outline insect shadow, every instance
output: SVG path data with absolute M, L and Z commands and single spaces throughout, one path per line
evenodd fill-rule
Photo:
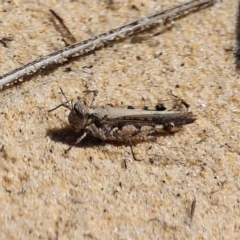
M 64 127 L 66 128 L 58 128 L 48 129 L 46 135 L 50 137 L 53 141 L 58 142 L 60 142 L 69 145 L 69 147 L 80 147 L 85 148 L 95 146 L 100 146 L 105 144 L 105 141 L 103 141 L 90 135 L 87 135 L 80 143 L 76 145 L 76 142 L 80 135 L 80 133 L 69 127 Z
M 52 141 L 59 142 L 69 145 L 69 147 L 90 148 L 94 146 L 104 146 L 108 144 L 110 144 L 114 146 L 135 146 L 138 144 L 145 142 L 150 142 L 148 141 L 155 142 L 157 138 L 157 137 L 161 136 L 172 135 L 176 133 L 172 132 L 174 133 L 160 133 L 152 135 L 152 138 L 144 140 L 132 141 L 121 141 L 103 140 L 95 137 L 89 134 L 83 139 L 82 139 L 80 143 L 76 144 L 77 141 L 81 133 L 80 132 L 76 132 L 75 130 L 68 126 L 67 126 L 63 128 L 58 128 L 48 129 L 46 135 L 50 137 Z

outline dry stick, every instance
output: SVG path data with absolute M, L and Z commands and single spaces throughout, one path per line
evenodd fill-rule
M 212 5 L 217 1 L 215 0 L 194 0 L 161 12 L 156 14 L 131 23 L 123 26 L 119 28 L 111 30 L 105 33 L 84 41 L 69 46 L 64 49 L 45 56 L 12 71 L 0 77 L 0 90 L 5 86 L 7 86 L 23 81 L 21 78 L 31 75 L 35 73 L 39 70 L 47 67 L 54 64 L 59 64 L 67 60 L 72 57 L 80 56 L 103 46 L 107 43 L 113 41 L 125 38 L 132 35 L 150 28 L 159 24 L 163 25 L 170 21 L 184 16 L 190 13 Z
M 0 43 L 5 47 L 7 47 L 7 42 L 14 40 L 10 37 L 2 37 L 4 38 L 0 39 Z
M 195 211 L 196 205 L 196 198 L 194 198 L 194 200 L 192 202 L 190 214 L 190 227 L 191 225 Z
M 64 21 L 54 10 L 51 9 L 49 10 L 53 16 L 51 19 L 57 31 L 59 31 L 63 38 L 63 40 L 67 46 L 71 44 L 74 44 L 76 41 L 75 37 L 72 34 L 65 24 Z

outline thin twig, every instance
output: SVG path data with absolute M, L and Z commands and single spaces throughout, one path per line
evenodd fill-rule
M 109 42 L 114 41 L 128 37 L 134 35 L 139 32 L 153 27 L 157 25 L 163 25 L 175 19 L 180 18 L 190 13 L 212 5 L 217 1 L 215 0 L 194 0 L 153 15 L 112 30 L 92 38 L 69 46 L 64 49 L 45 56 L 1 76 L 0 77 L 0 88 L 1 90 L 4 86 L 8 86 L 22 81 L 22 78 L 33 74 L 42 69 L 54 64 L 58 64 L 62 63 L 72 57 L 80 56 L 89 52 L 97 49 L 103 46 Z
M 190 215 L 190 227 L 191 225 L 195 211 L 196 207 L 196 198 L 194 198 L 193 202 L 192 200 Z
M 63 40 L 66 44 L 68 47 L 70 44 L 74 44 L 76 41 L 75 37 L 72 34 L 64 22 L 64 20 L 53 10 L 51 9 L 49 10 L 53 16 L 51 19 L 57 31 L 59 31 L 63 37 Z
M 7 42 L 12 41 L 13 41 L 13 38 L 11 37 L 2 37 L 4 38 L 0 39 L 0 43 L 5 47 L 7 47 Z

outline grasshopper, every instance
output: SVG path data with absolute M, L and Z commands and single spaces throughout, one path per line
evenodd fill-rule
M 162 104 L 158 105 L 153 109 L 144 108 L 142 109 L 130 106 L 126 107 L 115 107 L 110 105 L 89 107 L 83 102 L 77 101 L 74 103 L 68 101 L 49 111 L 54 110 L 61 106 L 67 107 L 70 111 L 68 118 L 69 123 L 77 132 L 81 133 L 76 143 L 77 144 L 88 134 L 103 140 L 120 141 L 140 141 L 146 139 L 152 138 L 154 135 L 162 133 L 171 133 L 177 131 L 184 125 L 191 124 L 196 120 L 196 116 L 192 112 L 184 111 L 167 111 Z

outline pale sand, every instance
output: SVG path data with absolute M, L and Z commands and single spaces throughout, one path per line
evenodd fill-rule
M 47 72 L 38 74 L 23 84 L 1 91 L 0 113 L 0 147 L 4 145 L 1 154 L 0 176 L 2 180 L 0 190 L 0 239 L 172 239 L 239 239 L 240 227 L 239 189 L 240 185 L 240 136 L 239 117 L 240 99 L 239 76 L 235 67 L 234 51 L 236 43 L 235 27 L 238 1 L 222 0 L 214 6 L 177 21 L 171 30 L 155 37 L 150 37 L 140 43 L 133 44 L 127 39 Z M 0 4 L 0 37 L 10 36 L 14 40 L 7 43 L 7 48 L 0 44 L 0 70 L 1 74 L 64 47 L 64 43 L 60 34 L 49 20 L 51 8 L 59 14 L 78 41 L 86 39 L 155 12 L 161 2 L 163 10 L 173 6 L 177 1 L 165 1 L 144 0 L 120 1 L 114 0 L 112 5 L 108 5 L 109 1 L 35 1 L 14 1 Z M 69 136 L 63 131 L 59 133 L 59 138 L 46 135 L 49 130 L 64 128 L 67 124 L 68 110 L 63 108 L 49 114 L 47 111 L 64 101 L 59 89 L 61 86 L 69 98 L 86 97 L 86 85 L 90 89 L 97 89 L 99 93 L 96 99 L 96 104 L 131 105 L 143 105 L 156 104 L 159 100 L 169 98 L 169 90 L 187 101 L 191 106 L 191 110 L 198 115 L 198 120 L 173 136 L 160 137 L 154 142 L 143 142 L 134 147 L 134 151 L 141 162 L 133 161 L 129 145 L 105 144 L 91 138 L 71 150 L 66 157 L 63 151 L 70 146 L 63 140 Z M 191 203 L 196 198 L 196 209 L 190 226 Z M 125 160 L 127 164 L 127 170 L 123 166 Z M 144 36 L 151 34 L 145 31 Z

